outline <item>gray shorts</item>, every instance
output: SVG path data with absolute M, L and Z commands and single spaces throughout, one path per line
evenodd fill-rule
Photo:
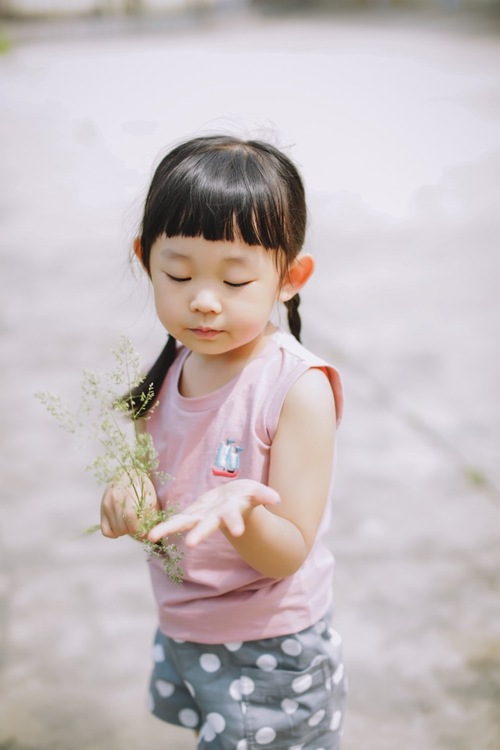
M 150 687 L 150 711 L 163 721 L 199 731 L 198 750 L 339 750 L 346 688 L 340 636 L 330 627 L 329 618 L 325 617 L 313 626 L 295 634 L 247 642 L 218 645 L 184 642 L 172 639 L 157 631 L 153 650 L 154 664 Z

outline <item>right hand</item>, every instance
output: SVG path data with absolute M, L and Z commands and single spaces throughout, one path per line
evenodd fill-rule
M 140 522 L 137 515 L 137 493 L 142 493 L 145 502 L 145 506 L 155 508 L 159 506 L 155 489 L 149 477 L 145 475 L 138 476 L 132 480 L 125 473 L 118 482 L 109 485 L 104 492 L 101 503 L 101 531 L 104 536 L 110 538 L 116 538 L 124 535 L 137 536 L 140 526 Z
M 230 537 L 239 537 L 244 534 L 247 522 L 253 510 L 259 506 L 274 506 L 280 503 L 280 497 L 275 490 L 257 481 L 246 479 L 236 479 L 206 492 L 182 511 L 173 515 L 165 521 L 155 526 L 148 534 L 148 539 L 154 543 L 172 534 L 188 531 L 185 541 L 188 547 L 194 547 L 218 529 L 226 530 Z

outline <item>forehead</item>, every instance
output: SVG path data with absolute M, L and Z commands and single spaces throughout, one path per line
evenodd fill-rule
M 186 237 L 182 236 L 168 237 L 164 235 L 154 243 L 159 255 L 163 259 L 182 262 L 192 262 L 208 264 L 222 264 L 238 266 L 251 266 L 263 264 L 274 264 L 275 252 L 256 245 L 248 245 L 241 241 L 213 241 L 200 237 Z

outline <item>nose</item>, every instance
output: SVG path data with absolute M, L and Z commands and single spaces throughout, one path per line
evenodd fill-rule
M 218 314 L 222 311 L 222 307 L 214 291 L 208 287 L 204 287 L 198 289 L 191 301 L 190 308 L 192 312 L 200 312 L 204 314 L 213 313 Z

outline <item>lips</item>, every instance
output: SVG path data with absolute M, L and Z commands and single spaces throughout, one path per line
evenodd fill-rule
M 194 328 L 190 329 L 193 334 L 200 339 L 204 339 L 209 340 L 217 337 L 221 333 L 219 330 L 205 327 L 201 327 L 199 328 Z

